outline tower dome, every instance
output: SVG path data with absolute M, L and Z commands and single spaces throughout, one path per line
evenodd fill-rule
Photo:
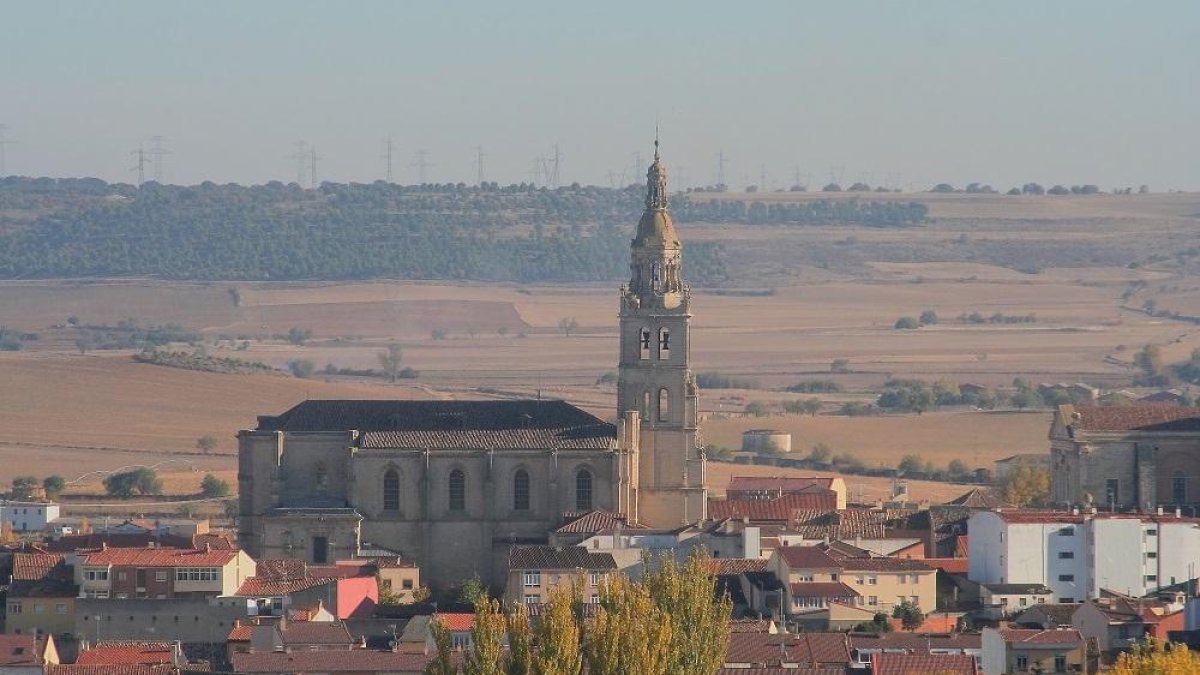
M 645 208 L 638 225 L 637 233 L 633 243 L 633 247 L 675 249 L 680 248 L 680 241 L 668 210 L 668 192 L 666 167 L 661 160 L 659 152 L 659 143 L 656 137 L 654 159 L 647 172 L 647 190 Z

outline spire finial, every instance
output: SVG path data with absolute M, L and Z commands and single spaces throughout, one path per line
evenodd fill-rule
M 654 158 L 656 161 L 659 160 L 659 126 L 656 121 L 655 133 L 654 148 Z

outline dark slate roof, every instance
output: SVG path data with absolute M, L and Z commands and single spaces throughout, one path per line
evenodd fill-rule
M 584 547 L 575 546 L 567 547 L 541 546 L 519 546 L 511 548 L 509 556 L 509 569 L 559 570 L 574 569 L 603 570 L 614 570 L 618 567 L 610 553 L 593 553 Z
M 951 505 L 963 506 L 970 508 L 982 508 L 986 509 L 1010 507 L 1008 503 L 994 491 L 990 489 L 980 488 L 974 488 L 946 504 Z
M 1001 595 L 1050 595 L 1054 592 L 1041 584 L 1033 583 L 997 583 L 993 584 L 981 584 L 994 594 Z
M 364 448 L 496 449 L 609 449 L 615 445 L 616 427 L 562 400 L 462 401 L 310 400 L 299 404 L 279 416 L 259 418 L 259 431 L 330 432 L 353 430 L 363 432 L 357 444 Z

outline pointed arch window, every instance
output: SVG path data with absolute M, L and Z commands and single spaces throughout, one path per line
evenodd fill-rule
M 319 494 L 324 494 L 328 491 L 329 483 L 328 471 L 324 462 L 318 462 L 314 470 L 314 485 L 315 491 Z
M 528 472 L 524 469 L 520 469 L 514 474 L 513 481 L 513 509 L 517 511 L 526 511 L 530 510 L 530 477 Z
M 385 511 L 398 511 L 400 507 L 400 478 L 398 472 L 394 469 L 388 469 L 385 473 L 383 479 L 383 507 Z
M 647 328 L 641 328 L 639 331 L 639 353 L 640 359 L 645 360 L 650 359 L 651 347 L 651 342 L 653 337 L 651 331 Z
M 459 469 L 455 469 L 450 472 L 448 480 L 448 502 L 449 510 L 454 511 L 465 511 L 465 475 L 463 471 Z
M 658 422 L 664 422 L 668 421 L 670 414 L 670 408 L 671 404 L 670 399 L 670 393 L 668 389 L 664 387 L 659 390 L 658 395 Z
M 1187 479 L 1182 471 L 1174 471 L 1172 478 L 1172 500 L 1175 505 L 1187 503 Z
M 651 395 L 649 391 L 644 391 L 643 394 L 642 401 L 641 416 L 643 420 L 649 420 L 651 411 Z
M 588 469 L 584 468 L 579 470 L 576 475 L 576 510 L 583 511 L 591 510 L 593 507 L 593 478 L 592 474 Z
M 669 329 L 665 328 L 660 328 L 658 332 L 658 358 L 661 360 L 666 360 L 670 358 L 671 342 Z

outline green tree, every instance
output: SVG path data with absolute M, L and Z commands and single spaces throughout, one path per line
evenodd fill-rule
M 830 367 L 830 371 L 836 373 L 845 373 L 850 372 L 850 363 L 848 359 L 842 358 L 832 360 Z
M 893 607 L 892 618 L 900 619 L 903 629 L 910 631 L 914 631 L 923 624 L 925 617 L 923 611 L 916 605 L 906 600 Z
M 768 415 L 768 410 L 766 404 L 757 400 L 746 405 L 744 409 L 745 413 L 754 417 L 762 417 Z
M 312 331 L 308 329 L 302 329 L 297 327 L 293 327 L 289 329 L 287 337 L 288 342 L 294 345 L 301 346 L 305 344 L 312 336 Z
M 1014 407 L 1021 410 L 1040 406 L 1042 402 L 1041 398 L 1037 391 L 1030 389 L 1019 389 L 1010 396 L 1010 404 Z
M 920 455 L 910 453 L 903 456 L 897 466 L 897 470 L 900 474 L 905 475 L 916 473 L 924 473 L 925 463 Z
M 293 376 L 304 379 L 311 377 L 315 369 L 315 365 L 313 361 L 305 359 L 296 359 L 288 362 L 288 368 Z
M 201 492 L 204 497 L 211 498 L 226 497 L 230 492 L 230 487 L 227 481 L 218 478 L 211 473 L 205 475 L 201 482 Z
M 579 328 L 579 324 L 575 317 L 564 317 L 558 321 L 558 328 L 565 336 L 569 336 Z
M 692 550 L 684 564 L 678 564 L 674 556 L 666 552 L 659 558 L 657 567 L 644 575 L 644 582 L 659 609 L 671 619 L 670 645 L 666 672 L 674 675 L 715 674 L 723 664 L 728 641 L 719 638 L 727 634 L 733 603 L 727 594 L 716 600 L 716 579 L 708 571 L 708 557 L 702 549 L 697 548 Z
M 19 500 L 30 499 L 35 488 L 39 487 L 41 483 L 35 476 L 27 475 L 23 475 L 12 478 L 11 491 L 13 498 Z
M 920 324 L 917 319 L 909 316 L 898 318 L 894 324 L 894 329 L 901 330 L 913 330 L 919 328 Z
M 1048 502 L 1050 493 L 1050 475 L 1047 469 L 1039 467 L 1021 466 L 1006 474 L 997 481 L 997 486 L 1005 501 L 1019 508 L 1042 506 Z
M 394 342 L 390 342 L 385 350 L 378 353 L 377 357 L 384 373 L 391 383 L 395 383 L 400 373 L 402 366 L 402 359 L 403 353 L 401 347 Z
M 109 495 L 126 498 L 136 495 L 153 495 L 160 494 L 162 490 L 162 483 L 153 470 L 143 467 L 134 470 L 111 474 L 103 480 L 104 488 Z
M 507 675 L 503 644 L 506 626 L 506 622 L 498 601 L 485 598 L 474 604 L 475 614 L 472 627 L 472 649 L 466 653 L 463 665 L 463 675 Z
M 62 493 L 66 485 L 65 479 L 59 475 L 51 475 L 42 480 L 42 485 L 48 497 L 54 499 Z
M 922 312 L 919 317 L 919 323 L 922 325 L 933 325 L 938 323 L 938 317 L 935 311 L 931 309 L 927 309 Z
M 595 618 L 588 629 L 585 644 L 585 654 L 589 675 L 624 675 L 630 673 L 653 675 L 666 675 L 670 673 L 673 631 L 678 629 L 673 617 L 664 612 L 645 585 L 636 583 L 623 576 L 610 580 L 604 587 L 602 600 Z
M 211 434 L 205 434 L 197 439 L 196 444 L 197 449 L 201 450 L 203 453 L 208 454 L 219 445 L 219 441 L 217 437 Z
M 473 577 L 462 582 L 457 591 L 456 598 L 459 603 L 473 606 L 487 600 L 488 596 L 487 589 L 478 575 L 473 576 Z
M 581 642 L 581 629 L 574 611 L 574 606 L 577 600 L 575 590 L 558 586 L 550 595 L 549 600 L 542 608 L 542 613 L 534 631 L 535 643 L 538 647 L 534 661 L 534 671 L 539 675 L 579 675 L 582 663 Z
M 956 458 L 949 462 L 947 470 L 951 477 L 955 479 L 960 479 L 968 475 L 969 469 L 963 460 Z
M 823 442 L 817 442 L 811 449 L 808 459 L 815 463 L 823 464 L 828 463 L 832 454 L 831 448 Z
M 458 675 L 459 670 L 454 664 L 450 631 L 439 621 L 435 618 L 430 624 L 430 632 L 435 644 L 435 655 L 423 671 L 424 675 Z

